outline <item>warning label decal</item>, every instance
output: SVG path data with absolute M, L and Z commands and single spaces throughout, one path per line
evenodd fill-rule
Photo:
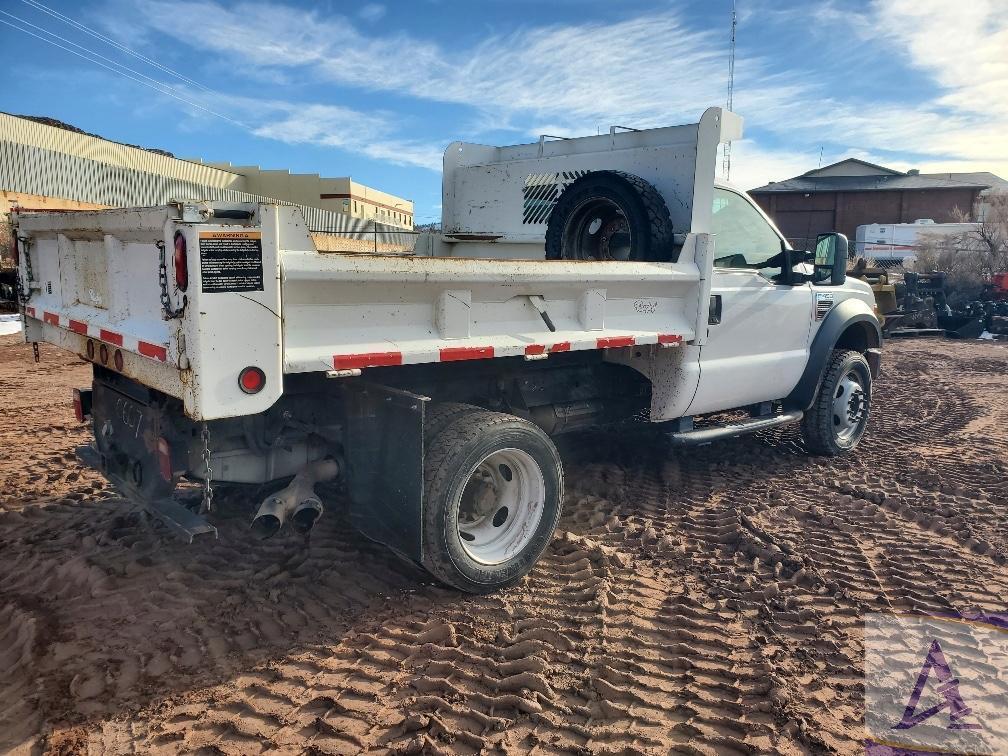
M 202 291 L 206 293 L 263 291 L 264 287 L 261 235 L 260 231 L 238 232 L 199 232 L 199 239 Z

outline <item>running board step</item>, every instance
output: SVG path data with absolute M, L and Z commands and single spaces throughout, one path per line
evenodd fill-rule
M 160 520 L 179 537 L 191 544 L 196 537 L 202 535 L 209 535 L 217 539 L 217 528 L 200 515 L 188 509 L 177 501 L 175 497 L 152 499 L 142 495 L 132 486 L 120 477 L 108 471 L 100 452 L 92 446 L 81 446 L 76 449 L 76 456 L 86 465 L 103 474 L 124 498 L 140 507 L 154 517 Z
M 672 432 L 667 435 L 674 445 L 687 446 L 698 446 L 763 430 L 799 422 L 805 414 L 798 409 L 773 415 L 753 418 L 741 422 Z

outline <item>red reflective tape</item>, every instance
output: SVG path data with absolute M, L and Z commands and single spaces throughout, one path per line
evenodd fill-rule
M 444 362 L 490 358 L 494 357 L 494 348 L 491 346 L 482 346 L 480 347 L 449 347 L 440 349 L 440 361 Z
M 74 332 L 80 334 L 86 335 L 87 331 L 87 324 L 77 320 L 69 319 L 69 329 Z
M 403 361 L 402 353 L 398 351 L 380 352 L 345 355 L 334 355 L 333 359 L 334 369 L 355 369 L 386 366 L 397 366 L 402 365 Z
M 57 326 L 59 325 L 59 314 L 46 311 L 43 314 L 43 318 L 45 323 Z
M 635 341 L 634 336 L 618 336 L 616 337 L 605 337 L 597 339 L 597 348 L 606 348 L 625 347 L 634 345 Z
M 36 316 L 36 311 L 34 307 L 27 307 L 25 308 L 26 314 L 30 317 L 35 318 Z
M 571 350 L 571 343 L 567 341 L 560 342 L 554 343 L 550 349 L 550 352 L 566 352 Z
M 107 342 L 114 344 L 121 347 L 123 343 L 123 335 L 103 329 L 100 329 L 100 339 Z
M 673 334 L 658 334 L 658 344 L 676 344 L 680 343 L 684 340 L 681 335 Z
M 138 350 L 141 355 L 159 360 L 163 362 L 167 360 L 167 349 L 163 346 L 142 341 L 138 341 Z
M 531 344 L 526 346 L 524 351 L 526 355 L 539 355 L 545 353 L 546 349 L 545 345 L 539 344 Z

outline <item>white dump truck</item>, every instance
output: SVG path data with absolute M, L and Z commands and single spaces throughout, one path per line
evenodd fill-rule
M 350 519 L 358 529 L 463 591 L 486 592 L 513 584 L 531 568 L 550 541 L 561 512 L 565 477 L 553 437 L 564 432 L 630 422 L 652 422 L 672 443 L 686 447 L 798 422 L 809 452 L 836 456 L 854 449 L 865 430 L 880 359 L 881 334 L 868 285 L 846 277 L 847 241 L 841 234 L 823 234 L 813 251 L 793 250 L 758 206 L 742 192 L 714 182 L 718 144 L 741 136 L 741 118 L 713 107 L 695 124 L 554 140 L 504 147 L 452 143 L 444 157 L 442 231 L 420 238 L 409 254 L 319 252 L 298 208 L 276 204 L 228 204 L 183 200 L 158 207 L 69 213 L 26 213 L 16 216 L 21 304 L 27 341 L 53 343 L 93 363 L 93 383 L 73 396 L 78 418 L 92 422 L 95 443 L 79 452 L 129 497 L 187 537 L 215 532 L 213 494 L 216 485 L 273 484 L 280 489 L 249 507 L 251 525 L 264 536 L 309 530 L 324 509 L 314 485 L 339 478 L 348 494 Z M 188 505 L 179 490 L 197 490 Z

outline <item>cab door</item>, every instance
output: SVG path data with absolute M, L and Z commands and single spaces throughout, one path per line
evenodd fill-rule
M 747 196 L 722 188 L 715 188 L 711 230 L 714 235 L 715 257 L 711 291 L 712 305 L 707 341 L 700 349 L 700 378 L 698 388 L 687 413 L 692 415 L 744 406 L 785 397 L 798 382 L 808 360 L 812 303 L 811 284 L 789 284 L 781 266 L 783 239 L 763 212 Z

